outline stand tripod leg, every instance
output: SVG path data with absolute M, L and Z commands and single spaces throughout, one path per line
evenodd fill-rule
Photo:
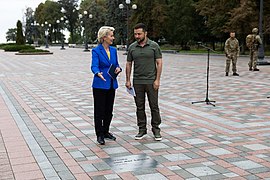
M 211 101 L 207 98 L 206 97 L 205 101 L 200 101 L 192 102 L 192 104 L 199 103 L 207 103 L 205 104 L 214 106 L 216 105 L 212 103 L 215 103 L 217 101 Z

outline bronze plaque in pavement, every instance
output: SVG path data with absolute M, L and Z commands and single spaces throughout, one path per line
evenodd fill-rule
M 145 154 L 141 154 L 139 155 L 122 156 L 120 157 L 107 158 L 103 159 L 111 168 L 113 170 L 116 172 L 123 172 L 132 171 L 136 171 L 140 169 L 149 168 L 153 168 L 157 167 L 158 164 L 156 160 L 153 159 Z

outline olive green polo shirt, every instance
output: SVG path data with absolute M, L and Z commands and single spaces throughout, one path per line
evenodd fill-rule
M 162 58 L 162 54 L 159 45 L 155 42 L 149 39 L 148 39 L 144 47 L 140 46 L 137 41 L 133 43 L 129 46 L 127 58 L 127 61 L 131 62 L 133 61 L 134 63 L 133 78 L 133 84 L 152 84 L 156 78 L 156 59 Z

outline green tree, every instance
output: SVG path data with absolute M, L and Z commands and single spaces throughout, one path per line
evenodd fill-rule
M 24 45 L 25 44 L 25 40 L 23 34 L 22 28 L 22 24 L 20 20 L 18 20 L 17 23 L 17 29 L 16 40 L 16 44 L 20 45 Z
M 199 18 L 198 14 L 196 12 L 194 5 L 194 1 L 192 0 L 170 0 L 169 3 L 169 7 L 170 11 L 168 12 L 169 16 L 167 32 L 168 32 L 166 36 L 165 37 L 173 44 L 179 44 L 181 45 L 183 49 L 188 49 L 188 43 L 193 40 L 197 38 L 199 33 L 202 28 L 203 24 L 202 23 L 202 18 Z
M 60 35 L 59 30 L 60 28 L 56 21 L 61 19 L 60 18 L 63 16 L 61 12 L 61 8 L 60 3 L 48 0 L 44 2 L 46 3 L 40 3 L 36 9 L 34 19 L 39 23 L 40 27 L 39 26 L 40 35 L 44 37 L 45 35 L 45 29 L 43 28 L 48 28 L 49 32 L 49 36 L 51 41 L 53 40 L 55 41 L 60 39 Z M 46 23 L 51 24 L 51 27 L 45 27 L 45 22 L 48 22 Z M 43 23 L 43 27 L 41 26 Z
M 32 44 L 34 40 L 34 36 L 36 35 L 36 31 L 34 31 L 38 29 L 37 28 L 33 26 L 33 24 L 35 20 L 34 16 L 34 12 L 32 8 L 31 7 L 27 7 L 29 8 L 26 8 L 26 12 L 24 13 L 26 21 L 25 24 L 25 38 L 27 43 Z
M 65 10 L 64 14 L 63 14 L 68 21 L 67 29 L 68 29 L 70 33 L 70 37 L 71 43 L 75 43 L 74 36 L 74 32 L 76 28 L 78 17 L 78 9 L 77 11 L 78 4 L 78 0 L 59 0 L 58 3 L 60 4 L 61 8 Z
M 107 14 L 106 1 L 107 0 L 85 0 L 81 3 L 80 8 L 80 13 L 83 14 L 83 11 L 87 11 L 89 16 L 90 13 L 91 15 L 92 13 L 92 18 L 88 18 L 90 17 L 88 16 L 84 16 L 83 21 L 84 24 L 82 25 L 85 27 L 85 31 L 90 40 L 88 41 L 95 41 L 97 37 L 97 33 L 100 27 L 105 25 L 109 25 L 110 24 L 106 24 L 106 18 L 111 18 L 109 14 Z
M 148 29 L 148 34 L 150 38 L 156 41 L 161 37 L 167 32 L 165 27 L 168 19 L 168 13 L 167 15 L 168 9 L 168 1 L 166 0 L 153 0 L 149 1 L 143 0 L 137 0 L 133 2 L 136 3 L 138 7 L 136 11 L 132 14 L 130 26 L 132 28 L 136 23 L 141 22 L 147 25 Z
M 6 40 L 9 41 L 16 41 L 16 35 L 17 29 L 15 28 L 12 28 L 8 29 L 8 30 L 6 34 Z
M 107 1 L 107 13 L 106 17 L 109 17 L 107 18 L 106 19 L 106 24 L 115 28 L 115 33 L 116 41 L 115 39 L 116 44 L 125 44 L 126 30 L 126 22 L 127 24 L 126 17 L 126 8 L 120 9 L 119 6 L 121 4 L 125 4 L 125 1 L 123 0 L 116 0 L 114 1 Z M 110 14 L 110 18 L 109 16 Z

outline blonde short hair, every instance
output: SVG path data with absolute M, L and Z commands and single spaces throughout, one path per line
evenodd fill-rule
M 107 26 L 103 26 L 99 29 L 98 34 L 98 35 L 97 39 L 99 43 L 103 43 L 103 37 L 107 36 L 110 31 L 114 31 L 115 29 L 113 27 Z

